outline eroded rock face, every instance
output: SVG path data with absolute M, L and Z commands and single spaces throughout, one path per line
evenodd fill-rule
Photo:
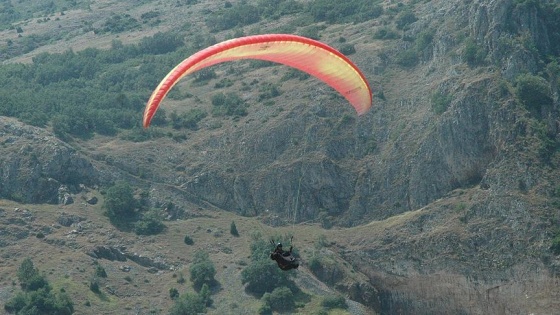
M 80 184 L 91 186 L 98 183 L 98 175 L 96 170 L 88 160 L 78 153 L 68 145 L 61 141 L 45 130 L 24 124 L 12 118 L 0 117 L 0 142 L 3 148 L 0 158 L 0 197 L 28 203 L 59 203 L 61 198 L 66 202 L 70 201 L 61 194 L 61 189 L 69 192 L 78 190 Z
M 99 259 L 106 259 L 112 261 L 125 261 L 130 260 L 144 267 L 150 268 L 154 268 L 157 270 L 168 270 L 171 266 L 161 257 L 156 257 L 154 258 L 139 254 L 134 252 L 134 253 L 129 252 L 125 249 L 107 245 L 100 245 L 92 248 L 87 251 L 86 254 L 94 258 Z

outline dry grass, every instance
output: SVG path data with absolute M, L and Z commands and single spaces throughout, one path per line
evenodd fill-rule
M 47 205 L 23 205 L 0 199 L 0 209 L 4 210 L 1 219 L 5 223 L 22 217 L 26 222 L 21 228 L 29 231 L 29 236 L 0 249 L 0 305 L 18 290 L 16 271 L 23 259 L 29 256 L 39 270 L 45 273 L 56 291 L 62 289 L 69 293 L 75 305 L 76 314 L 117 314 L 154 311 L 158 314 L 166 312 L 173 303 L 169 296 L 169 289 L 176 288 L 182 293 L 193 290 L 189 280 L 189 265 L 193 253 L 197 250 L 207 251 L 217 270 L 216 280 L 220 283 L 213 293 L 214 305 L 207 314 L 225 314 L 231 310 L 254 314 L 260 306 L 260 301 L 245 293 L 241 281 L 241 270 L 249 263 L 251 235 L 258 232 L 264 239 L 287 234 L 294 235 L 294 244 L 303 255 L 312 251 L 320 237 L 330 238 L 334 231 L 326 231 L 315 225 L 301 225 L 272 228 L 261 223 L 258 218 L 241 217 L 229 212 L 205 210 L 195 210 L 203 216 L 194 219 L 165 222 L 168 228 L 164 233 L 154 236 L 138 236 L 116 230 L 102 214 L 102 195 L 92 191 L 88 193 L 98 196 L 101 200 L 97 205 L 87 205 L 76 195 L 77 202 L 69 206 Z M 159 257 L 172 266 L 172 270 L 159 270 L 156 274 L 129 260 L 124 262 L 93 258 L 85 254 L 96 245 L 125 246 L 128 253 L 136 253 L 152 258 Z M 95 262 L 104 267 L 108 275 L 107 279 L 100 279 L 101 294 L 95 294 L 88 288 L 95 269 Z M 64 227 L 55 222 L 61 213 L 80 216 L 86 219 L 80 223 L 82 230 L 76 231 L 78 226 Z M 318 308 L 322 296 L 311 293 L 312 300 L 298 313 L 307 314 Z M 316 279 L 303 265 L 296 273 L 296 278 Z M 229 232 L 231 222 L 235 222 L 240 236 L 235 238 Z M 185 234 L 194 239 L 194 245 L 189 246 L 184 243 Z M 319 291 L 332 290 L 313 279 L 311 289 L 318 285 L 324 287 Z M 125 265 L 132 267 L 128 273 L 120 270 Z M 183 285 L 177 282 L 181 275 L 187 280 Z M 41 231 L 45 234 L 45 238 L 35 237 Z

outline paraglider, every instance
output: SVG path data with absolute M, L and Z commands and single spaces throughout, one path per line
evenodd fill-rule
M 271 244 L 276 246 L 274 250 L 270 255 L 271 259 L 277 262 L 279 268 L 285 271 L 292 269 L 297 269 L 299 266 L 299 261 L 293 256 L 292 251 L 293 247 L 291 245 L 288 251 L 283 250 L 281 242 L 276 244 L 272 239 Z
M 368 111 L 372 104 L 372 95 L 370 87 L 360 69 L 345 56 L 334 48 L 318 41 L 301 36 L 286 34 L 266 34 L 248 36 L 224 41 L 204 49 L 192 55 L 180 63 L 168 73 L 153 92 L 145 108 L 143 119 L 143 126 L 147 129 L 160 104 L 172 87 L 183 77 L 202 69 L 219 63 L 242 59 L 254 59 L 274 62 L 286 65 L 305 72 L 321 80 L 343 95 L 354 108 L 359 115 L 363 114 Z

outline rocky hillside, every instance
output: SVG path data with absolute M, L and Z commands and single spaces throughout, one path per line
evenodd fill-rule
M 356 52 L 349 56 L 364 72 L 374 89 L 374 108 L 358 118 L 344 100 L 317 80 L 293 77 L 284 66 L 257 66 L 246 63 L 216 66 L 216 77 L 205 85 L 188 78 L 176 87 L 177 93 L 192 96 L 168 99 L 163 106 L 180 114 L 191 108 L 209 108 L 218 82 L 233 82 L 225 91 L 242 91 L 241 97 L 249 104 L 247 115 L 233 118 L 206 116 L 194 130 L 177 131 L 169 127 L 154 127 L 156 131 L 173 135 L 136 143 L 122 137 L 101 136 L 62 142 L 45 129 L 26 126 L 12 119 L 2 119 L 2 197 L 18 201 L 58 203 L 65 193 L 75 194 L 85 187 L 107 186 L 117 179 L 125 179 L 139 189 L 149 191 L 151 204 L 156 208 L 170 201 L 187 212 L 199 208 L 218 209 L 242 216 L 263 218 L 277 226 L 318 223 L 313 233 L 324 233 L 338 245 L 328 249 L 370 281 L 364 288 L 337 278 L 329 284 L 381 314 L 504 314 L 553 313 L 557 308 L 557 274 L 560 261 L 553 248 L 558 242 L 558 187 L 559 101 L 560 11 L 558 1 L 500 0 L 435 0 L 427 1 L 379 1 L 383 14 L 350 23 L 339 19 L 303 24 L 304 10 L 238 27 L 237 33 L 277 32 L 292 23 L 295 33 L 306 34 L 312 29 L 321 40 L 336 46 L 351 45 Z M 91 1 L 95 10 L 75 9 L 59 22 L 64 30 L 72 18 L 98 16 L 101 12 L 127 9 L 135 16 L 159 10 L 162 23 L 120 34 L 68 33 L 64 43 L 49 43 L 6 62 L 26 62 L 38 53 L 68 47 L 77 50 L 86 48 L 88 41 L 103 47 L 116 38 L 133 44 L 142 37 L 178 27 L 165 16 L 191 16 L 191 24 L 219 39 L 230 37 L 233 30 L 214 30 L 205 20 L 223 8 L 214 1 L 194 1 L 193 5 L 174 6 L 167 4 Z M 263 102 L 262 91 L 271 84 L 279 88 L 280 93 Z M 103 25 L 100 20 L 89 25 L 97 31 Z M 143 106 L 137 105 L 138 119 Z M 322 1 L 305 1 L 311 5 Z

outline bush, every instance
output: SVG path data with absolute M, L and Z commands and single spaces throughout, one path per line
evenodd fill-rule
M 287 311 L 291 310 L 295 307 L 295 303 L 294 296 L 292 292 L 289 288 L 285 287 L 275 288 L 271 293 L 265 293 L 261 299 L 265 305 L 269 305 L 271 310 L 276 311 Z
M 105 198 L 104 206 L 107 215 L 112 222 L 120 222 L 128 220 L 134 216 L 134 211 L 137 205 L 137 202 L 134 197 L 134 193 L 132 188 L 126 181 L 117 181 L 114 185 L 107 189 L 107 192 Z
M 199 289 L 205 284 L 210 285 L 214 284 L 216 271 L 213 262 L 209 258 L 209 256 L 207 252 L 199 250 L 200 251 L 195 252 L 194 257 L 192 263 L 190 267 L 190 280 L 192 281 L 195 288 Z
M 397 32 L 391 29 L 387 28 L 379 28 L 375 33 L 373 37 L 375 39 L 387 40 L 394 39 L 398 39 L 400 36 Z
M 175 299 L 178 297 L 179 297 L 179 293 L 177 289 L 175 288 L 170 288 L 169 291 L 170 298 L 174 300 Z
M 188 245 L 193 245 L 194 243 L 193 239 L 188 235 L 185 235 L 184 239 L 184 243 Z
M 37 268 L 35 268 L 33 263 L 30 258 L 26 258 L 21 264 L 17 272 L 17 276 L 21 286 L 22 290 L 27 291 L 35 291 L 44 288 L 48 288 L 48 281 L 44 276 L 40 274 Z
M 214 95 L 211 100 L 213 106 L 212 111 L 213 116 L 245 116 L 248 114 L 247 109 L 247 105 L 245 101 L 237 94 L 232 92 L 232 93 L 225 94 L 220 92 Z
M 268 292 L 272 292 L 275 288 L 283 286 L 288 286 L 292 283 L 288 278 L 290 274 L 279 269 L 274 261 L 270 260 L 268 251 L 264 251 L 264 253 L 257 253 L 253 252 L 251 262 L 247 267 L 243 269 L 241 274 L 242 278 L 242 283 L 246 284 L 246 291 L 259 297 Z
M 206 306 L 211 306 L 213 302 L 213 301 L 211 298 L 211 292 L 209 287 L 207 283 L 203 284 L 200 290 L 199 295 Z
M 107 274 L 104 268 L 100 265 L 96 265 L 95 275 L 96 277 L 107 278 Z
M 471 66 L 474 66 L 482 64 L 486 56 L 485 51 L 479 47 L 473 39 L 469 38 L 465 42 L 465 46 L 462 57 L 464 62 Z
M 141 219 L 134 224 L 134 232 L 138 235 L 155 235 L 160 233 L 165 230 L 165 226 L 166 227 L 158 213 L 152 210 L 143 214 Z
M 324 297 L 321 303 L 322 306 L 328 309 L 338 308 L 342 309 L 346 309 L 348 308 L 348 304 L 346 303 L 346 299 L 342 296 L 339 295 L 335 296 L 328 296 Z
M 169 311 L 169 315 L 197 315 L 201 313 L 206 313 L 206 308 L 204 302 L 201 297 L 197 294 L 193 293 L 185 293 L 179 297 Z
M 177 129 L 184 128 L 194 130 L 198 129 L 198 123 L 208 115 L 204 110 L 194 108 L 180 115 L 173 111 L 169 117 L 171 121 L 173 128 Z
M 233 220 L 230 226 L 230 234 L 237 237 L 239 236 L 239 233 L 237 229 L 234 221 Z
M 224 9 L 212 14 L 207 20 L 206 24 L 212 32 L 216 32 L 244 26 L 259 22 L 261 18 L 259 9 L 255 6 L 247 4 L 242 1 L 241 3 L 225 7 Z
M 348 56 L 354 54 L 356 51 L 354 45 L 350 44 L 345 44 L 341 46 L 340 51 L 343 54 Z
M 540 116 L 540 111 L 542 107 L 552 106 L 553 102 L 550 86 L 546 80 L 541 77 L 528 74 L 524 74 L 519 76 L 516 80 L 516 86 L 515 91 L 518 98 L 525 107 L 529 110 L 536 111 Z
M 34 267 L 31 259 L 27 258 L 22 262 L 17 274 L 23 291 L 18 293 L 12 298 L 6 302 L 4 308 L 8 313 L 25 314 L 52 314 L 69 315 L 74 312 L 73 303 L 63 290 L 57 294 L 53 292 L 46 278 L 40 274 L 38 270 Z
M 417 21 L 418 19 L 412 11 L 408 10 L 401 12 L 397 17 L 396 24 L 398 29 L 404 29 L 409 25 Z
M 261 86 L 259 89 L 260 94 L 259 95 L 259 101 L 261 101 L 279 96 L 281 93 L 277 86 L 272 84 L 268 84 Z
M 377 1 L 367 0 L 349 0 L 343 1 L 321 0 L 313 0 L 307 5 L 306 12 L 312 16 L 316 22 L 323 21 L 330 23 L 336 23 L 361 22 L 376 18 L 383 14 L 383 7 L 375 3 Z
M 432 95 L 432 108 L 437 115 L 441 114 L 446 111 L 448 107 L 452 100 L 452 96 L 441 92 L 437 92 Z
M 416 50 L 411 48 L 400 52 L 396 55 L 396 63 L 400 65 L 401 66 L 408 68 L 416 66 L 419 60 L 418 53 Z
M 95 278 L 91 280 L 89 286 L 90 290 L 95 293 L 98 294 L 100 293 L 100 291 L 98 279 Z

